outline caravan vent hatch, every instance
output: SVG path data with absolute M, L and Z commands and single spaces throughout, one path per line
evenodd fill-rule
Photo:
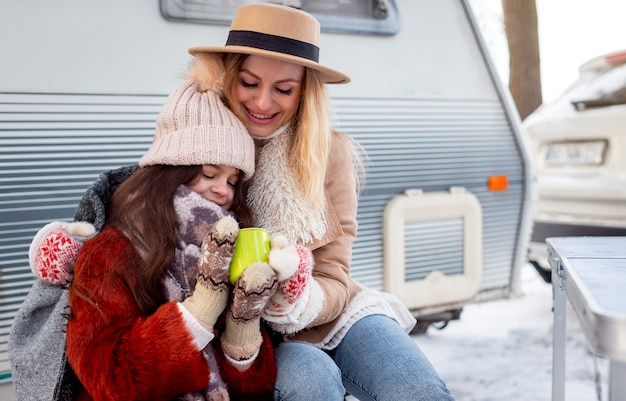
M 482 275 L 482 211 L 477 198 L 462 187 L 454 187 L 448 192 L 437 192 L 425 193 L 420 190 L 407 190 L 404 194 L 394 197 L 387 205 L 384 217 L 384 289 L 398 297 L 410 310 L 431 305 L 441 305 L 470 300 L 479 292 Z M 463 253 L 456 256 L 457 262 L 450 266 L 442 261 L 454 260 L 454 255 L 449 254 L 460 248 Z M 429 259 L 430 268 L 425 270 L 416 264 Z M 419 255 L 421 249 L 437 250 L 430 255 Z M 432 242 L 440 242 L 441 246 L 434 246 Z M 462 246 L 449 246 L 457 242 Z M 436 231 L 442 235 L 433 235 Z M 438 226 L 438 231 L 432 228 Z

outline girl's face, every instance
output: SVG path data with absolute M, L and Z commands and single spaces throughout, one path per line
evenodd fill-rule
M 295 114 L 301 97 L 305 68 L 295 64 L 259 56 L 250 55 L 243 62 L 240 69 L 235 87 L 235 97 L 242 107 L 242 114 L 241 118 L 252 136 L 261 138 L 268 137 L 280 127 L 290 121 Z
M 206 199 L 213 202 L 227 210 L 231 209 L 239 177 L 237 168 L 231 166 L 203 165 L 202 170 L 199 176 L 186 186 Z

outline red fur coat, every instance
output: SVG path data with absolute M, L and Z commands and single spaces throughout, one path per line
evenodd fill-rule
M 210 373 L 206 359 L 196 347 L 175 302 L 163 303 L 152 315 L 141 315 L 129 289 L 136 284 L 136 263 L 139 257 L 129 241 L 114 227 L 105 227 L 101 234 L 86 242 L 83 246 L 74 267 L 74 277 L 70 290 L 71 315 L 67 328 L 67 357 L 82 385 L 77 400 L 170 400 L 178 395 L 200 390 L 208 384 Z M 264 342 L 253 365 L 242 373 L 229 364 L 222 352 L 217 337 L 212 342 L 220 369 L 219 373 L 227 385 L 231 400 L 272 399 L 276 370 L 272 344 L 264 331 Z

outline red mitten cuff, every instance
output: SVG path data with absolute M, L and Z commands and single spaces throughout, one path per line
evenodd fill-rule
M 312 253 L 308 248 L 296 244 L 295 248 L 299 257 L 299 264 L 294 274 L 286 280 L 279 282 L 279 286 L 277 291 L 271 298 L 266 309 L 266 313 L 276 316 L 281 315 L 285 315 L 291 312 L 305 291 L 311 278 L 314 264 Z
M 71 279 L 73 270 L 73 264 L 83 242 L 95 233 L 95 229 L 91 224 L 79 222 L 75 223 L 53 222 L 43 227 L 34 237 L 29 249 L 29 263 L 34 274 L 39 278 L 49 283 L 56 285 L 67 285 Z

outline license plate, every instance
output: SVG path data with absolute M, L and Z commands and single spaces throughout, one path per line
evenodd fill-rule
M 605 140 L 598 140 L 596 141 L 566 142 L 558 143 L 553 143 L 544 145 L 544 161 L 546 166 L 569 165 L 599 165 L 603 163 L 604 156 L 607 143 Z

